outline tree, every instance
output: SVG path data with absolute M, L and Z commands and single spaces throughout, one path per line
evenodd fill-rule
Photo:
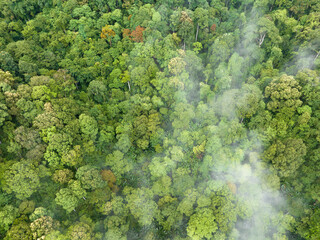
M 136 29 L 132 31 L 130 35 L 131 36 L 133 41 L 138 42 L 143 42 L 143 31 L 146 29 L 140 26 L 138 26 L 135 28 Z
M 110 170 L 105 170 L 105 169 L 100 172 L 102 173 L 100 173 L 103 180 L 106 181 L 110 189 L 114 191 L 117 191 L 118 188 L 117 187 L 115 184 L 116 182 L 116 177 L 112 171 Z
M 126 239 L 126 233 L 128 232 L 129 228 L 129 211 L 124 202 L 124 200 L 121 196 L 117 196 L 113 193 L 112 199 L 108 205 L 107 207 L 108 213 L 112 210 L 112 214 L 108 214 L 109 216 L 106 218 L 104 223 L 106 228 L 108 229 L 108 232 L 106 233 L 106 237 L 111 238 L 111 239 L 115 237 L 118 239 Z M 110 208 L 111 205 L 111 209 Z
M 50 218 L 53 214 L 50 211 L 43 207 L 38 207 L 38 209 L 37 207 L 31 215 L 30 215 L 29 219 L 32 221 L 34 221 L 45 216 L 50 216 Z
M 320 233 L 319 226 L 320 215 L 320 211 L 317 209 L 313 210 L 309 210 L 307 213 L 307 216 L 303 217 L 302 221 L 298 226 L 299 235 L 305 238 L 305 239 L 316 240 Z
M 158 213 L 158 210 L 157 205 L 153 200 L 153 194 L 151 190 L 146 188 L 137 188 L 139 189 L 134 189 L 126 196 L 126 200 L 128 203 L 128 207 L 133 216 L 136 218 L 141 226 L 147 226 L 151 225 L 155 217 Z
M 198 196 L 198 192 L 194 190 L 188 189 L 190 190 L 185 191 L 184 194 L 184 198 L 181 200 L 177 209 L 180 213 L 185 215 L 186 216 L 190 217 L 194 212 L 194 205 Z
M 226 61 L 230 56 L 232 52 L 232 50 L 235 45 L 235 38 L 233 34 L 225 34 L 216 38 L 213 44 L 212 45 L 209 49 L 209 60 L 212 65 L 212 66 L 216 66 Z
M 8 110 L 5 104 L 1 103 L 0 104 L 0 127 L 2 126 L 5 121 L 9 116 L 8 112 L 6 111 Z
M 48 235 L 47 234 L 45 239 L 48 240 L 62 240 L 66 239 L 66 236 L 61 233 L 61 232 L 57 230 L 55 230 L 51 231 Z
M 13 192 L 15 193 L 17 198 L 21 199 L 25 199 L 28 198 L 39 188 L 40 184 L 40 179 L 37 171 L 35 167 L 30 161 L 22 160 L 23 161 L 13 164 L 6 172 L 5 180 L 6 182 L 6 191 L 9 193 Z
M 111 154 L 107 155 L 106 160 L 106 165 L 111 167 L 112 171 L 118 179 L 119 178 L 120 178 L 122 174 L 129 172 L 131 169 L 132 171 L 133 166 L 132 162 L 129 159 L 125 158 L 123 153 L 117 150 Z
M 239 117 L 243 119 L 244 118 L 250 118 L 260 111 L 263 111 L 265 108 L 265 104 L 263 100 L 263 96 L 261 91 L 257 86 L 249 84 L 244 84 L 246 85 L 243 85 L 237 97 L 236 98 L 236 110 Z
M 32 234 L 30 227 L 28 223 L 24 221 L 21 222 L 15 225 L 13 225 L 7 233 L 5 238 L 3 239 L 8 240 L 16 239 L 27 240 L 31 240 L 33 239 Z
M 17 69 L 17 64 L 15 63 L 13 58 L 9 53 L 4 51 L 0 51 L 0 69 L 1 69 L 5 71 L 9 71 L 10 73 L 14 73 L 16 72 L 18 68 Z
M 111 29 L 109 25 L 106 25 L 106 26 L 102 28 L 101 37 L 102 39 L 106 38 L 107 41 L 108 39 L 110 47 L 112 47 L 112 41 L 111 43 L 112 38 L 116 35 L 115 31 Z
M 62 206 L 67 212 L 68 213 L 72 212 L 79 204 L 81 198 L 85 198 L 86 194 L 86 192 L 81 186 L 80 182 L 78 181 L 71 180 L 68 184 L 68 188 L 62 188 L 56 195 L 56 196 L 55 200 L 57 204 Z
M 89 240 L 94 239 L 92 228 L 87 223 L 83 222 L 77 222 L 77 223 L 71 226 L 68 231 L 68 234 L 67 234 L 70 239 L 81 240 Z
M 90 95 L 94 97 L 92 98 L 99 103 L 103 103 L 106 99 L 107 91 L 105 84 L 101 81 L 94 80 L 90 82 L 87 90 Z
M 19 118 L 21 124 L 30 123 L 34 120 L 36 116 L 40 113 L 36 106 L 34 102 L 30 100 L 26 100 L 25 98 L 20 98 L 16 103 L 16 105 L 21 112 L 21 116 L 23 116 Z
M 232 86 L 236 88 L 238 88 L 240 87 L 242 82 L 243 82 L 243 78 L 245 75 L 246 74 L 243 66 L 244 64 L 244 59 L 237 53 L 233 53 L 229 60 L 228 67 L 228 69 L 229 73 L 232 78 Z
M 197 22 L 197 27 L 195 40 L 197 43 L 198 39 L 199 30 L 200 28 L 202 32 L 208 32 L 209 21 L 208 10 L 203 8 L 202 7 L 200 4 L 201 7 L 197 7 L 194 12 L 193 16 L 195 21 L 196 24 Z M 215 30 L 214 28 L 213 32 Z M 202 33 L 201 35 L 203 35 Z
M 258 31 L 259 35 L 257 39 L 257 44 L 258 42 L 259 47 L 261 47 L 265 40 L 265 37 L 268 36 L 272 43 L 273 42 L 274 44 L 278 44 L 282 42 L 282 39 L 280 35 L 279 36 L 279 31 L 272 20 L 266 17 L 263 17 L 259 19 L 258 23 L 259 29 Z
M 83 161 L 82 154 L 84 153 L 81 151 L 81 147 L 78 145 L 77 145 L 73 147 L 74 148 L 68 151 L 69 152 L 64 152 L 61 159 L 61 162 L 66 165 L 69 166 L 73 167 L 74 166 L 78 166 L 82 165 Z M 87 150 L 89 150 L 88 148 Z
M 235 143 L 240 143 L 242 139 L 243 140 L 246 139 L 247 135 L 246 130 L 243 125 L 236 120 L 232 120 L 234 121 L 227 121 L 229 122 L 221 121 L 219 124 L 218 128 L 217 133 L 222 143 L 223 144 L 227 144 L 227 145 Z
M 52 178 L 54 181 L 59 183 L 62 184 L 69 182 L 73 177 L 74 175 L 72 171 L 68 169 L 64 169 L 60 170 L 56 170 L 52 176 Z
M 52 91 L 55 95 L 59 95 L 60 97 L 64 97 L 68 96 L 73 93 L 76 88 L 76 82 L 74 78 L 69 74 L 67 70 L 61 69 L 60 69 L 54 73 L 52 77 L 54 79 L 50 79 L 50 85 L 49 85 Z
M 11 205 L 7 205 L 3 207 L 0 212 L 0 225 L 1 229 L 5 230 L 5 231 L 9 230 L 9 226 L 11 225 L 18 215 L 18 209 L 14 207 Z
M 42 217 L 37 219 L 30 224 L 30 227 L 33 234 L 33 238 L 36 239 L 45 239 L 46 236 L 58 226 L 57 222 L 53 220 L 50 216 L 44 216 Z
M 64 162 L 63 156 L 70 151 L 70 145 L 72 140 L 71 136 L 65 133 L 57 133 L 54 127 L 53 127 L 49 129 L 46 139 L 45 137 L 44 140 L 49 143 L 48 144 L 44 157 L 48 162 L 50 166 L 57 167 L 59 166 L 60 162 L 60 161 Z M 61 158 L 62 155 L 62 160 Z
M 169 63 L 168 68 L 168 69 L 172 74 L 177 75 L 181 73 L 183 70 L 184 72 L 184 70 L 186 66 L 186 62 L 182 59 L 184 58 L 178 57 L 174 57 L 176 58 L 172 58 Z
M 302 101 L 300 100 L 301 94 L 301 87 L 298 82 L 294 78 L 294 77 L 284 74 L 278 78 L 273 79 L 269 85 L 265 89 L 265 97 L 269 99 L 267 105 L 268 109 L 274 112 L 291 112 L 295 110 L 302 105 Z
M 2 84 L 4 83 L 10 86 L 13 86 L 14 82 L 14 79 L 12 75 L 9 71 L 6 71 L 6 72 L 0 69 L 0 83 Z
M 75 195 L 73 193 L 71 189 L 67 188 L 62 188 L 56 195 L 56 196 L 55 200 L 58 205 L 60 205 L 69 213 L 74 210 L 78 206 L 79 202 L 79 198 Z
M 187 232 L 188 236 L 196 240 L 205 238 L 210 239 L 214 236 L 213 235 L 216 231 L 218 229 L 217 224 L 215 221 L 215 217 L 212 210 L 207 208 L 200 208 L 202 209 L 198 209 L 198 211 L 190 217 L 190 219 L 188 223 Z
M 240 203 L 236 201 L 235 196 L 231 191 L 231 190 L 226 183 L 223 187 L 214 193 L 210 194 L 208 198 L 211 198 L 211 203 L 210 205 L 214 215 L 219 231 L 224 234 L 228 234 L 235 226 L 238 217 L 240 216 L 245 219 L 245 215 L 240 211 L 242 211 Z M 210 185 L 208 188 L 210 189 Z
M 33 212 L 35 208 L 35 202 L 33 201 L 23 201 L 19 206 L 19 213 L 22 214 L 29 214 Z
M 96 136 L 98 132 L 98 126 L 96 120 L 92 117 L 85 114 L 81 114 L 79 117 L 79 121 L 82 133 L 90 139 L 95 140 Z
M 303 102 L 309 106 L 314 110 L 318 107 L 320 103 L 319 98 L 319 79 L 316 72 L 308 69 L 304 69 L 304 70 L 298 72 L 296 76 L 296 80 L 298 81 L 302 88 L 301 91 L 301 98 Z
M 320 165 L 320 0 L 98 0 L 0 0 L 0 99 L 0 239 L 14 240 L 133 239 L 212 239 L 216 240 L 253 238 L 278 239 L 294 238 L 319 239 Z M 284 205 L 278 195 L 284 196 L 288 202 Z
M 87 165 L 81 167 L 77 170 L 76 177 L 81 183 L 82 187 L 85 189 L 93 190 L 98 188 L 102 188 L 104 185 L 104 183 L 100 174 L 100 172 L 97 167 Z
M 24 148 L 28 150 L 31 150 L 35 148 L 41 143 L 41 139 L 39 134 L 38 131 L 28 128 L 23 127 L 25 126 L 21 126 L 17 128 L 16 128 L 14 132 L 15 136 L 14 138 L 17 143 L 18 143 Z
M 167 195 L 158 200 L 158 205 L 160 212 L 159 216 L 157 218 L 158 221 L 163 227 L 166 231 L 174 230 L 179 228 L 181 223 L 182 223 L 183 217 L 183 216 L 180 212 L 176 211 L 178 204 L 179 203 L 177 198 L 174 198 L 169 195 Z
M 136 27 L 138 25 L 142 27 L 147 27 L 150 22 L 151 22 L 153 14 L 155 11 L 155 10 L 152 5 L 147 3 L 142 5 L 139 8 L 135 8 L 131 9 L 135 11 L 131 12 L 133 13 L 132 18 L 130 20 L 130 24 L 132 27 Z
M 44 112 L 40 114 L 37 116 L 36 117 L 33 122 L 33 126 L 40 130 L 43 130 L 48 129 L 52 127 L 56 127 L 61 128 L 62 124 L 60 120 L 57 117 L 57 115 L 55 111 L 54 111 L 51 103 L 48 102 L 44 104 Z
M 125 38 L 129 38 L 131 33 L 130 29 L 123 29 L 123 34 L 122 32 L 123 35 L 124 40 Z
M 186 40 L 190 39 L 190 37 L 192 34 L 193 26 L 194 28 L 192 18 L 190 17 L 187 11 L 181 11 L 181 13 L 179 21 L 178 32 L 176 33 L 181 36 L 184 41 L 184 45 L 183 47 L 184 51 L 185 49 Z
M 211 31 L 214 32 L 215 32 L 216 28 L 216 24 L 212 24 L 210 28 Z
M 160 177 L 168 175 L 167 174 L 168 169 L 169 171 L 168 163 L 171 162 L 170 159 L 166 158 L 154 157 L 150 163 L 148 167 L 150 172 L 152 176 L 156 177 Z
M 293 177 L 297 174 L 296 171 L 301 165 L 304 161 L 304 158 L 306 154 L 306 147 L 302 139 L 290 139 L 290 138 L 283 141 L 278 140 L 267 149 L 264 154 L 264 158 L 272 162 L 275 168 L 279 171 L 279 175 L 282 177 Z
M 172 180 L 171 179 L 169 176 L 164 176 L 160 178 L 155 182 L 154 183 L 152 187 L 152 191 L 153 191 L 155 195 L 162 196 L 168 195 L 172 192 L 171 187 Z

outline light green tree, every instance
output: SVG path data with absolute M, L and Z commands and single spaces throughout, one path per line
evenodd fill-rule
M 13 222 L 18 215 L 18 209 L 14 207 L 11 205 L 5 205 L 0 211 L 0 227 L 5 231 L 9 230 L 9 227 Z
M 98 125 L 96 120 L 92 117 L 85 114 L 81 114 L 79 117 L 79 121 L 82 133 L 90 139 L 94 140 L 95 139 L 98 132 Z
M 264 155 L 265 159 L 271 161 L 273 165 L 279 172 L 280 176 L 285 177 L 292 177 L 296 175 L 296 171 L 301 165 L 304 161 L 304 158 L 307 152 L 307 149 L 302 139 L 292 139 L 290 138 L 283 141 L 277 140 L 265 151 Z
M 87 165 L 80 167 L 77 171 L 77 172 L 75 176 L 80 181 L 83 188 L 86 189 L 92 190 L 103 187 L 105 184 L 101 177 L 100 172 L 97 167 L 92 166 L 88 165 Z
M 71 180 L 69 183 L 67 188 L 62 188 L 56 195 L 56 196 L 55 200 L 58 205 L 60 205 L 69 213 L 74 210 L 79 205 L 80 201 L 81 198 L 85 199 L 86 193 L 86 191 L 81 187 L 81 183 L 78 181 Z
M 294 77 L 284 74 L 278 78 L 273 79 L 269 85 L 265 89 L 265 97 L 270 99 L 267 104 L 268 109 L 274 112 L 291 112 L 295 110 L 302 105 L 302 101 L 300 100 L 301 94 L 301 87 L 298 82 L 294 78 Z
M 147 226 L 151 225 L 155 217 L 158 213 L 158 208 L 156 203 L 153 199 L 153 193 L 150 189 L 146 188 L 139 188 L 137 189 L 129 190 L 130 192 L 131 193 L 126 196 L 126 201 L 129 202 L 127 206 L 132 214 L 138 221 L 141 226 Z
M 188 223 L 187 232 L 188 236 L 192 238 L 192 239 L 199 240 L 204 238 L 208 239 L 212 239 L 214 234 L 217 230 L 218 229 L 217 224 L 215 221 L 215 216 L 212 210 L 208 208 L 201 208 L 196 211 L 190 218 L 189 222 Z
M 30 161 L 23 160 L 20 162 L 18 162 L 12 165 L 9 170 L 7 170 L 5 177 L 6 184 L 5 187 L 7 192 L 9 193 L 14 192 L 17 198 L 21 199 L 25 199 L 28 198 L 39 188 L 40 184 L 40 179 L 37 171 L 35 167 Z

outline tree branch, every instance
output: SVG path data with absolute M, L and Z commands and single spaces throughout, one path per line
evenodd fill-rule
M 258 41 L 259 41 L 259 49 L 264 41 L 266 34 L 267 33 L 261 34 L 263 33 L 260 33 L 260 37 Z
M 314 59 L 313 61 L 314 63 L 319 56 L 320 54 L 320 51 L 318 51 L 317 54 Z

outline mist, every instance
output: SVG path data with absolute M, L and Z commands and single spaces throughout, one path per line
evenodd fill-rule
M 284 1 L 254 0 L 238 1 L 208 0 L 170 1 L 166 0 L 82 1 L 71 0 L 35 1 L 11 0 L 0 3 L 0 201 L 0 238 L 7 240 L 15 239 L 170 240 L 208 239 L 221 240 L 318 239 L 320 210 L 319 179 L 320 113 L 319 62 L 319 3 L 315 1 Z

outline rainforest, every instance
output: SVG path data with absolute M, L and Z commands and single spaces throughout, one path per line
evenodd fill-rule
M 270 240 L 320 240 L 320 0 L 0 0 L 0 239 L 11 240 Z

